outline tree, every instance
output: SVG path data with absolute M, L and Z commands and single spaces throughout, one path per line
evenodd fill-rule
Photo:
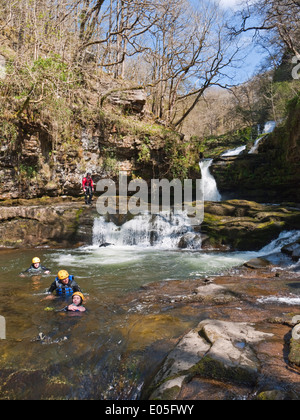
M 240 26 L 231 28 L 232 35 L 238 35 L 244 32 L 254 31 L 256 36 L 260 36 L 264 32 L 271 33 L 276 36 L 277 47 L 278 46 L 290 52 L 295 55 L 300 56 L 300 2 L 296 0 L 259 0 L 251 1 L 247 0 L 246 7 L 237 15 L 240 19 Z

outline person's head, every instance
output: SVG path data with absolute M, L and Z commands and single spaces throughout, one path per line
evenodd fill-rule
M 91 173 L 87 173 L 87 178 L 91 178 Z
M 72 296 L 72 301 L 74 305 L 78 306 L 82 305 L 83 301 L 84 301 L 84 297 L 82 293 L 80 292 L 75 292 Z
M 61 283 L 66 284 L 68 284 L 69 280 L 69 273 L 65 270 L 60 270 L 58 273 L 58 279 L 59 279 Z
M 40 265 L 40 259 L 38 257 L 34 257 L 32 260 L 32 263 L 35 268 L 38 268 Z

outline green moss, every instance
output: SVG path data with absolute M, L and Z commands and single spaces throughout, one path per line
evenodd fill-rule
M 176 400 L 180 391 L 181 390 L 179 386 L 174 386 L 174 387 L 166 389 L 164 391 L 154 398 L 154 400 L 166 400 L 164 401 L 171 400 Z
M 291 339 L 290 346 L 290 352 L 288 358 L 290 363 L 294 364 L 295 365 L 300 366 L 300 341 L 298 340 Z
M 201 361 L 193 367 L 190 371 L 190 375 L 194 376 L 198 375 L 204 378 L 219 380 L 223 382 L 228 382 L 240 384 L 255 385 L 257 377 L 257 373 L 253 370 L 249 370 L 238 367 L 226 367 L 220 362 L 216 360 L 209 356 L 206 356 L 201 359 Z

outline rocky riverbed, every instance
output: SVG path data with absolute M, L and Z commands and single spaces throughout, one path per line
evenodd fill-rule
M 140 315 L 140 322 L 135 325 L 134 332 L 140 340 L 157 330 L 167 317 L 184 319 L 185 314 L 194 315 L 195 327 L 186 331 L 177 342 L 171 341 L 165 358 L 144 388 L 144 398 L 157 399 L 194 399 L 198 400 L 239 399 L 299 399 L 300 391 L 300 344 L 298 323 L 300 319 L 299 272 L 282 270 L 278 267 L 270 265 L 262 268 L 239 267 L 222 276 L 201 278 L 195 281 L 176 281 L 151 284 L 141 289 L 137 296 L 128 297 L 128 303 L 135 299 Z

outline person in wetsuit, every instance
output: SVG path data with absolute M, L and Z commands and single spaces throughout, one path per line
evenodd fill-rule
M 91 177 L 91 173 L 87 173 L 87 175 L 82 181 L 82 185 L 85 196 L 85 203 L 90 205 L 93 197 L 94 187 L 93 181 Z
M 65 270 L 60 270 L 54 282 L 53 282 L 48 290 L 48 293 L 52 295 L 47 297 L 49 299 L 53 298 L 53 293 L 57 294 L 56 295 L 56 296 L 67 297 L 71 295 L 76 292 L 81 292 L 79 285 L 75 282 L 74 277 L 75 276 L 69 275 L 69 273 Z
M 36 276 L 43 274 L 50 274 L 50 270 L 42 265 L 40 260 L 37 256 L 32 259 L 32 263 L 30 267 L 26 270 L 20 273 L 20 276 L 23 277 L 27 274 L 32 275 L 38 275 Z
M 86 309 L 83 305 L 84 299 L 85 301 L 83 294 L 80 292 L 75 292 L 72 296 L 72 304 L 69 305 L 64 308 L 64 311 L 79 312 L 85 312 L 86 310 Z

